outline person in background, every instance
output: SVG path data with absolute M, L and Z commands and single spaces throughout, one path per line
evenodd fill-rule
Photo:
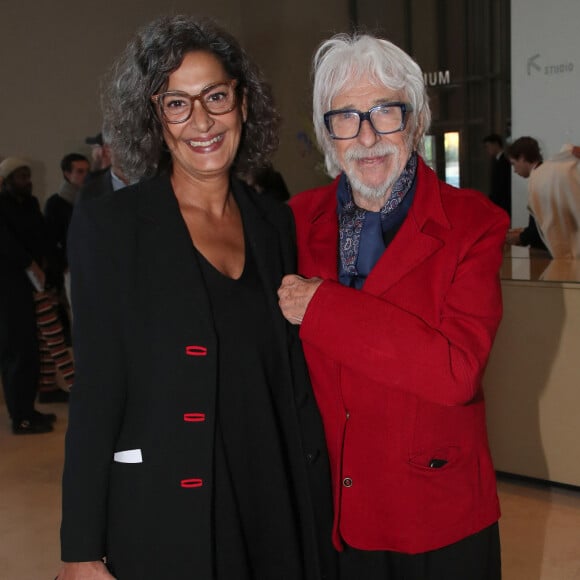
M 58 191 L 48 198 L 45 204 L 44 213 L 48 230 L 57 246 L 60 269 L 66 295 L 62 297 L 61 302 L 62 306 L 61 311 L 65 328 L 68 328 L 70 292 L 70 281 L 68 273 L 67 248 L 67 241 L 68 231 L 74 207 L 80 191 L 84 184 L 90 169 L 89 161 L 85 156 L 77 153 L 70 153 L 63 157 L 60 164 L 63 177 L 63 181 Z
M 528 185 L 529 196 L 528 205 L 530 213 L 534 218 L 538 227 L 538 231 L 552 258 L 580 259 L 580 147 L 569 144 L 563 146 L 559 153 L 547 160 L 539 167 L 530 174 Z
M 542 164 L 543 159 L 537 139 L 527 136 L 519 138 L 507 147 L 506 153 L 515 173 L 526 180 L 531 176 L 532 172 Z M 547 251 L 547 248 L 538 230 L 537 224 L 532 214 L 530 214 L 528 220 L 528 225 L 524 228 L 516 228 L 510 229 L 506 237 L 506 241 L 509 245 L 526 246 L 533 248 Z
M 54 257 L 54 253 L 38 201 L 32 194 L 31 168 L 27 161 L 17 157 L 7 157 L 0 164 L 0 178 L 2 182 L 0 190 L 0 270 L 2 277 L 0 288 L 0 365 L 5 402 L 12 424 L 12 432 L 17 435 L 45 433 L 52 431 L 56 415 L 52 413 L 40 413 L 34 406 L 40 375 L 40 363 L 34 293 L 41 290 L 54 281 L 53 271 L 50 267 Z
M 511 165 L 504 152 L 503 147 L 503 141 L 500 135 L 496 134 L 489 134 L 483 140 L 486 151 L 491 160 L 491 181 L 490 200 L 497 205 L 506 211 L 511 219 L 511 182 L 512 176 Z
M 125 176 L 123 171 L 116 160 L 115 155 L 109 144 L 111 140 L 110 131 L 108 127 L 104 125 L 101 135 L 101 139 L 107 149 L 108 154 L 110 161 L 109 167 L 103 172 L 89 180 L 83 187 L 79 195 L 83 199 L 98 197 L 123 188 L 129 185 L 129 181 Z
M 59 251 L 59 257 L 62 263 L 64 273 L 67 269 L 66 257 L 67 249 L 67 236 L 75 202 L 89 172 L 90 166 L 88 159 L 83 155 L 76 153 L 70 153 L 63 157 L 60 164 L 63 177 L 63 181 L 58 191 L 48 198 L 45 204 L 44 212 L 47 225 Z
M 85 143 L 91 146 L 91 168 L 86 180 L 88 182 L 102 175 L 111 166 L 110 149 L 109 144 L 104 142 L 102 133 L 98 133 L 96 136 L 90 136 L 85 139 Z
M 69 249 L 75 319 L 74 338 L 77 374 L 71 394 L 64 469 L 61 538 L 63 564 L 58 580 L 119 578 L 125 580 L 199 578 L 205 580 L 333 580 L 335 560 L 330 541 L 331 501 L 324 433 L 310 386 L 296 329 L 288 325 L 278 309 L 276 291 L 283 275 L 296 271 L 293 224 L 290 208 L 245 185 L 238 177 L 266 165 L 277 144 L 277 116 L 268 87 L 235 39 L 210 20 L 176 16 L 158 19 L 141 30 L 115 64 L 105 101 L 104 117 L 112 130 L 111 147 L 127 178 L 138 183 L 117 192 L 79 201 L 71 225 Z
M 298 325 L 315 394 L 324 422 L 331 463 L 335 514 L 333 538 L 336 549 L 341 551 L 341 578 L 356 580 L 499 580 L 501 574 L 496 481 L 487 441 L 484 398 L 481 381 L 502 312 L 499 271 L 509 216 L 478 191 L 455 188 L 441 181 L 418 154 L 431 118 L 421 68 L 403 51 L 388 41 L 368 35 L 342 34 L 323 42 L 314 56 L 313 118 L 318 141 L 325 155 L 327 171 L 336 179 L 329 185 L 300 193 L 289 201 L 296 219 L 299 274 L 286 276 L 279 290 L 279 304 L 288 322 Z

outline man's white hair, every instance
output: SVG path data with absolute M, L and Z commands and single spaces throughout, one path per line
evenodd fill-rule
M 391 42 L 365 34 L 339 34 L 323 42 L 316 51 L 313 60 L 313 122 L 319 146 L 324 154 L 327 171 L 332 178 L 338 175 L 342 170 L 338 162 L 333 141 L 329 135 L 324 123 L 323 114 L 330 110 L 332 101 L 341 90 L 360 79 L 366 77 L 394 91 L 402 91 L 405 99 L 412 107 L 407 126 L 412 148 L 416 150 L 420 147 L 422 138 L 430 126 L 431 116 L 423 75 L 419 66 L 409 55 Z

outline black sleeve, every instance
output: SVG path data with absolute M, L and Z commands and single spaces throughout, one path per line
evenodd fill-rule
M 75 351 L 76 376 L 69 403 L 69 422 L 65 445 L 65 460 L 63 480 L 61 539 L 61 556 L 63 561 L 97 561 L 105 555 L 109 474 L 117 436 L 123 415 L 125 392 L 123 345 L 120 330 L 120 273 L 118 253 L 115 249 L 122 246 L 109 225 L 112 221 L 112 211 L 107 212 L 107 206 L 96 199 L 77 206 L 70 227 L 69 263 L 71 272 L 72 302 L 74 315 L 73 336 Z
M 540 236 L 536 222 L 534 218 L 530 214 L 528 225 L 520 234 L 520 245 L 525 246 L 529 246 L 533 248 L 547 250 L 547 248 Z

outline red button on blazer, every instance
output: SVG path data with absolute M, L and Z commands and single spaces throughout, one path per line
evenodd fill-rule
M 183 418 L 184 422 L 204 422 L 206 417 L 205 413 L 184 413 Z
M 207 348 L 203 346 L 197 345 L 190 345 L 185 347 L 185 351 L 188 356 L 207 356 Z
M 181 480 L 181 487 L 184 488 L 195 488 L 202 487 L 203 485 L 203 480 L 199 478 L 191 478 L 187 479 Z

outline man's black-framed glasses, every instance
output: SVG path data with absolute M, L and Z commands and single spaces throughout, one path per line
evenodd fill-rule
M 236 107 L 236 88 L 237 82 L 234 78 L 233 80 L 216 83 L 205 88 L 195 96 L 182 91 L 170 91 L 154 95 L 151 98 L 153 102 L 157 104 L 162 115 L 166 122 L 173 124 L 185 123 L 191 116 L 193 109 L 194 101 L 199 100 L 204 110 L 208 113 L 214 115 L 222 115 L 230 112 Z
M 351 139 L 358 136 L 363 121 L 368 120 L 375 132 L 379 134 L 387 134 L 399 132 L 405 129 L 408 114 L 413 110 L 409 103 L 399 102 L 388 102 L 374 106 L 365 113 L 354 109 L 331 110 L 324 114 L 324 123 L 331 137 L 338 140 Z

